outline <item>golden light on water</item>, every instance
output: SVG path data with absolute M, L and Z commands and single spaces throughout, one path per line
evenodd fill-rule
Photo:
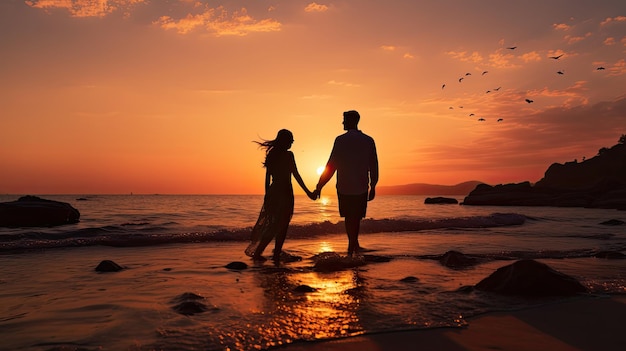
M 321 206 L 329 206 L 331 203 L 331 199 L 327 196 L 321 196 L 319 200 Z
M 361 289 L 358 277 L 358 272 L 353 270 L 344 270 L 330 273 L 308 272 L 292 274 L 277 273 L 271 274 L 262 274 L 258 276 L 261 287 L 264 291 L 265 300 L 262 310 L 256 313 L 269 316 L 270 320 L 260 324 L 254 332 L 244 334 L 243 339 L 254 338 L 260 348 L 275 346 L 275 341 L 284 339 L 293 340 L 308 340 L 330 338 L 341 336 L 358 334 L 363 332 L 363 327 L 360 322 L 359 312 L 361 301 Z M 313 290 L 305 293 L 297 292 L 297 287 L 307 286 Z
M 362 328 L 359 323 L 359 316 L 354 312 L 358 310 L 359 299 L 347 293 L 357 287 L 354 271 L 344 271 L 325 274 L 315 273 L 304 274 L 299 277 L 303 282 L 317 290 L 306 295 L 306 303 L 296 304 L 293 311 L 295 315 L 301 316 L 301 321 L 305 323 L 308 330 L 318 338 L 324 338 L 360 332 Z
M 327 241 L 323 241 L 319 243 L 319 246 L 318 253 L 330 252 L 334 252 L 335 251 L 331 243 Z

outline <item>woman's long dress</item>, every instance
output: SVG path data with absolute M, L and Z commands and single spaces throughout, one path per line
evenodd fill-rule
M 246 255 L 252 257 L 261 245 L 263 251 L 280 230 L 286 230 L 292 217 L 294 208 L 294 197 L 291 179 L 292 171 L 296 165 L 292 151 L 283 151 L 277 156 L 270 165 L 267 165 L 272 181 L 267 192 L 258 218 L 252 230 L 251 238 L 251 242 L 245 251 Z

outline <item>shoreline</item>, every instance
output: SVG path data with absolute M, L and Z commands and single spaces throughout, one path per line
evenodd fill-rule
M 626 350 L 626 335 L 623 328 L 623 321 L 626 316 L 626 295 L 611 295 L 606 297 L 583 297 L 526 309 L 501 312 L 492 312 L 469 318 L 467 327 L 454 328 L 450 327 L 370 334 L 356 336 L 339 339 L 302 342 L 277 347 L 272 349 L 286 351 L 383 351 L 415 349 L 426 351 L 432 350 L 461 351 L 490 351 L 495 350 L 518 351 L 535 351 L 539 350 L 562 351 L 600 350 L 609 351 Z

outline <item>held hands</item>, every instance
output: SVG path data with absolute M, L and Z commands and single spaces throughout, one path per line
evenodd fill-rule
M 316 188 L 316 190 L 312 192 L 308 191 L 307 194 L 310 199 L 315 201 L 318 197 L 319 199 L 319 192 Z

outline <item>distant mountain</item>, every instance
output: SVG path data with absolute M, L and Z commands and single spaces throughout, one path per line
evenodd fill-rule
M 478 181 L 469 181 L 453 185 L 439 185 L 419 183 L 391 186 L 377 186 L 376 191 L 377 195 L 463 195 L 467 195 L 479 185 L 485 183 Z

